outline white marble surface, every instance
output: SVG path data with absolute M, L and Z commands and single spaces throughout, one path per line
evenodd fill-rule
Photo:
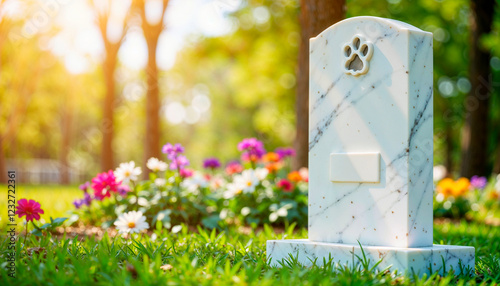
M 432 245 L 432 164 L 433 160 L 432 91 L 432 34 L 398 21 L 373 17 L 355 17 L 340 22 L 328 28 L 310 42 L 310 73 L 309 172 L 309 239 L 313 241 L 338 243 L 371 245 L 399 247 L 419 247 Z M 330 157 L 331 153 L 380 153 L 380 181 L 375 183 L 359 182 L 333 182 L 330 178 Z
M 463 270 L 468 268 L 474 269 L 475 257 L 474 247 L 434 245 L 430 247 L 413 248 L 377 247 L 379 246 L 363 246 L 363 250 L 370 261 L 371 266 L 382 260 L 377 269 L 382 270 L 389 266 L 391 271 L 397 269 L 401 272 L 405 272 L 414 273 L 420 276 L 426 273 L 438 272 L 443 275 L 443 270 L 448 271 L 452 268 L 457 275 Z M 353 268 L 353 260 L 355 265 L 359 264 L 359 260 L 352 254 L 362 257 L 361 248 L 357 245 L 314 242 L 307 240 L 271 240 L 267 242 L 267 258 L 273 266 L 280 266 L 280 261 L 290 258 L 290 254 L 294 257 L 298 256 L 298 261 L 305 266 L 311 266 L 315 258 L 318 266 L 322 266 L 324 257 L 327 262 L 330 257 L 337 266 L 347 265 Z
M 330 181 L 335 182 L 361 182 L 378 183 L 380 180 L 380 153 L 332 153 L 330 156 Z

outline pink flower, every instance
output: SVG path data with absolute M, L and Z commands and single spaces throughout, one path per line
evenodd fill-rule
M 33 200 L 22 199 L 18 201 L 17 211 L 15 213 L 16 215 L 17 213 L 20 218 L 26 215 L 26 220 L 28 221 L 39 220 L 40 218 L 40 214 L 44 214 L 44 212 L 41 208 L 40 204 L 37 202 Z
M 170 169 L 173 170 L 182 169 L 190 164 L 189 160 L 184 156 L 182 155 L 178 155 L 176 158 L 172 159 L 172 161 L 170 165 Z
M 118 188 L 121 184 L 121 182 L 117 182 L 114 174 L 112 170 L 109 170 L 106 174 L 106 172 L 98 174 L 95 178 L 92 179 L 92 189 L 94 189 L 94 194 L 95 198 L 101 200 L 107 197 L 110 197 L 110 192 L 118 192 Z
M 289 181 L 285 179 L 281 179 L 277 184 L 278 188 L 283 189 L 283 191 L 287 192 L 291 192 L 293 189 L 293 184 Z
M 180 173 L 179 171 L 181 177 L 184 178 L 188 178 L 192 176 L 193 176 L 193 171 L 189 169 L 180 169 Z
M 299 173 L 304 181 L 307 182 L 308 182 L 309 176 L 308 172 L 308 168 L 304 167 L 303 167 L 299 169 Z
M 225 169 L 226 173 L 229 175 L 231 175 L 236 173 L 240 173 L 243 171 L 243 167 L 239 162 L 235 161 L 228 163 Z
M 256 161 L 262 157 L 266 152 L 264 148 L 263 143 L 255 138 L 246 138 L 241 141 L 238 145 L 238 150 L 243 152 L 242 155 L 242 160 L 247 161 Z

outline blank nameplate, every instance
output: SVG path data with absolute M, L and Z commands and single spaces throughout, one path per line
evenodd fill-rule
M 335 182 L 349 182 L 372 183 L 380 182 L 380 153 L 330 153 L 330 181 Z

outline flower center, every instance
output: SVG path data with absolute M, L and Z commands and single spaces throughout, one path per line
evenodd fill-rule
M 248 187 L 252 186 L 252 182 L 250 181 L 248 181 L 247 184 Z
M 128 170 L 124 172 L 125 177 L 129 177 L 130 175 L 130 170 L 129 172 Z
M 135 222 L 129 222 L 128 225 L 129 228 L 135 228 L 136 225 Z

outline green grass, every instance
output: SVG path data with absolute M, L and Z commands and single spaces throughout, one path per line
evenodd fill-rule
M 82 191 L 78 189 L 78 186 L 46 185 L 16 185 L 16 200 L 19 200 L 23 198 L 29 199 L 33 199 L 39 202 L 45 213 L 41 217 L 41 223 L 50 222 L 50 217 L 54 218 L 68 216 L 68 211 L 74 209 L 72 202 L 78 198 L 83 197 Z M 7 221 L 7 185 L 0 184 L 0 229 L 6 225 Z M 21 219 L 16 217 L 18 225 L 21 225 Z
M 26 254 L 26 248 L 22 247 L 22 238 L 17 243 L 17 278 L 14 280 L 8 277 L 5 269 L 0 269 L 0 285 L 95 285 L 225 285 L 229 284 L 246 285 L 403 285 L 493 284 L 500 282 L 500 228 L 474 223 L 463 222 L 458 224 L 446 223 L 435 227 L 435 242 L 476 246 L 476 275 L 472 277 L 457 277 L 451 274 L 444 277 L 436 276 L 418 278 L 392 273 L 371 273 L 361 268 L 345 268 L 336 273 L 332 272 L 332 266 L 305 268 L 294 262 L 281 269 L 269 267 L 266 261 L 265 243 L 268 239 L 295 238 L 305 238 L 308 232 L 303 228 L 295 232 L 289 227 L 284 234 L 276 234 L 272 228 L 266 227 L 262 230 L 245 234 L 241 233 L 234 227 L 219 233 L 204 230 L 188 231 L 185 227 L 179 234 L 172 234 L 165 230 L 155 230 L 156 240 L 146 235 L 134 241 L 121 238 L 110 238 L 106 236 L 100 240 L 94 238 L 54 239 L 45 237 L 40 241 L 33 237 L 28 240 L 28 247 L 42 246 L 44 250 L 31 256 Z M 2 261 L 5 261 L 7 244 L 4 233 L 0 243 Z M 169 263 L 173 269 L 164 271 L 159 268 Z
M 244 234 L 234 227 L 219 233 L 202 230 L 189 232 L 184 228 L 181 233 L 173 234 L 165 230 L 155 232 L 156 239 L 145 235 L 137 241 L 105 237 L 100 240 L 93 238 L 58 239 L 49 237 L 37 238 L 29 236 L 27 246 L 23 246 L 23 235 L 17 242 L 17 276 L 15 280 L 8 277 L 4 268 L 8 250 L 5 230 L 6 208 L 5 200 L 1 200 L 0 212 L 4 214 L 0 219 L 0 285 L 92 285 L 96 284 L 101 285 L 223 285 L 227 284 L 248 285 L 409 285 L 488 284 L 500 283 L 500 227 L 468 222 L 437 224 L 434 229 L 434 243 L 445 244 L 468 245 L 476 247 L 476 277 L 456 277 L 451 274 L 444 277 L 436 276 L 417 278 L 402 274 L 372 273 L 360 269 L 345 269 L 336 273 L 332 272 L 331 266 L 306 268 L 294 263 L 282 269 L 271 268 L 266 264 L 265 240 L 287 238 L 307 238 L 307 232 L 304 228 L 294 232 L 289 227 L 285 234 L 276 234 L 272 228 L 267 227 L 263 230 Z M 50 216 L 55 217 L 67 216 L 67 211 L 73 208 L 72 201 L 83 194 L 76 186 L 29 186 L 17 185 L 16 199 L 27 198 L 34 199 L 40 202 L 46 214 L 41 217 L 48 221 Z M 41 252 L 28 255 L 26 249 L 39 246 L 45 248 Z M 0 185 L 2 195 L 7 199 L 7 186 Z M 172 269 L 164 272 L 159 267 L 166 264 L 172 265 Z M 21 230 L 21 222 L 18 218 L 18 230 Z

